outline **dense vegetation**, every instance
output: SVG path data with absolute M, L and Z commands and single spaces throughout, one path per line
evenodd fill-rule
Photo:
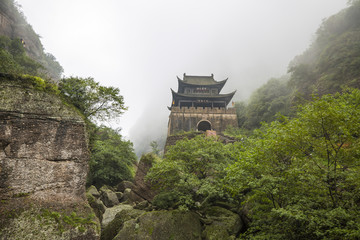
M 91 152 L 91 159 L 89 164 L 90 170 L 88 177 L 88 184 L 93 185 L 99 188 L 104 185 L 114 186 L 115 185 L 123 180 L 131 180 L 134 175 L 134 165 L 137 159 L 133 149 L 133 146 L 131 142 L 123 139 L 120 132 L 107 127 L 102 126 L 97 128 L 93 134 L 93 140 Z
M 319 239 L 358 239 L 360 235 L 359 217 L 360 209 L 360 198 L 359 158 L 360 130 L 359 117 L 360 91 L 356 89 L 346 90 L 343 94 L 327 95 L 300 107 L 295 117 L 291 119 L 285 118 L 263 126 L 243 142 L 240 157 L 236 163 L 228 167 L 225 187 L 239 199 L 245 208 L 249 210 L 248 215 L 253 220 L 244 238 L 257 239 Z
M 26 53 L 25 49 L 21 40 L 19 39 L 11 39 L 5 36 L 0 36 L 0 72 L 4 73 L 21 74 L 27 74 L 36 76 L 39 75 L 41 69 L 43 68 L 41 64 L 30 58 Z
M 182 209 L 190 209 L 194 207 L 196 202 L 198 206 L 205 206 L 210 201 L 225 199 L 228 200 L 221 188 L 221 180 L 225 175 L 224 168 L 233 162 L 237 159 L 236 152 L 233 145 L 225 145 L 213 138 L 205 138 L 201 135 L 189 140 L 186 138 L 178 142 L 166 152 L 164 159 L 151 168 L 147 177 L 152 183 L 161 193 L 154 200 L 154 204 L 161 208 L 165 207 L 178 207 Z

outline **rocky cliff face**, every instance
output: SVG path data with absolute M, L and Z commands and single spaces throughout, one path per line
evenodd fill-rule
M 35 59 L 39 59 L 43 53 L 43 47 L 40 40 L 38 35 L 34 31 L 32 28 L 26 21 L 16 8 L 9 0 L 0 2 L 0 35 L 4 35 L 10 38 L 17 38 L 25 40 L 25 47 L 28 53 L 31 57 Z
M 0 36 L 4 35 L 11 39 L 21 39 L 24 41 L 24 45 L 27 55 L 34 60 L 39 63 L 44 67 L 42 74 L 46 75 L 56 81 L 58 81 L 61 77 L 63 70 L 61 66 L 56 60 L 54 56 L 50 54 L 45 52 L 39 36 L 32 27 L 27 21 L 25 17 L 17 7 L 16 1 L 12 0 L 0 0 Z
M 0 197 L 7 198 L 17 194 L 26 193 L 31 194 L 31 199 L 46 201 L 84 201 L 88 154 L 84 123 L 81 117 L 75 111 L 64 105 L 58 97 L 26 86 L 21 80 L 14 80 L 10 81 L 3 78 L 0 83 L 0 176 Z
M 52 206 L 56 207 L 49 210 L 50 213 L 58 210 L 65 211 L 63 215 L 49 215 L 60 218 L 66 216 L 66 211 L 71 212 L 75 211 L 74 206 L 81 208 L 81 214 L 89 215 L 92 211 L 87 206 L 85 195 L 85 186 L 87 170 L 88 153 L 84 120 L 72 107 L 68 106 L 55 94 L 50 94 L 42 90 L 38 90 L 36 84 L 30 80 L 2 75 L 0 79 L 0 198 L 4 204 L 0 204 L 0 221 L 10 229 L 16 220 L 16 216 L 20 216 L 23 212 L 29 209 L 37 215 L 43 216 L 38 210 L 32 210 L 33 206 L 43 209 Z M 10 209 L 16 213 L 7 222 Z M 10 234 L 8 239 L 12 239 L 11 231 L 4 229 L 3 233 Z

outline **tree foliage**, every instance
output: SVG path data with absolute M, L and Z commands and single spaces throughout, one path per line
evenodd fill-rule
M 177 142 L 174 146 L 170 147 L 166 153 L 163 160 L 152 167 L 147 176 L 148 180 L 162 193 L 161 197 L 171 198 L 177 207 L 188 209 L 195 208 L 195 202 L 198 202 L 198 206 L 202 206 L 215 199 L 227 198 L 227 197 L 221 186 L 221 180 L 224 176 L 224 170 L 228 164 L 234 161 L 236 153 L 231 151 L 232 145 L 223 145 L 217 138 L 211 137 L 205 137 L 201 135 L 189 140 L 186 138 Z
M 240 152 L 239 160 L 227 169 L 226 185 L 228 190 L 235 196 L 242 200 L 242 204 L 250 210 L 249 215 L 252 219 L 252 223 L 243 238 L 256 239 L 358 239 L 360 235 L 359 213 L 360 207 L 360 178 L 358 174 L 360 167 L 359 163 L 360 131 L 360 89 L 348 89 L 342 94 L 326 95 L 301 107 L 295 118 L 291 119 L 284 118 L 262 127 L 252 138 L 248 139 Z
M 119 132 L 107 127 L 99 127 L 93 134 L 95 138 L 93 142 L 91 152 L 91 159 L 89 164 L 90 168 L 88 179 L 88 184 L 100 187 L 103 185 L 107 185 L 114 186 L 123 180 L 132 180 L 134 173 L 134 165 L 136 162 L 136 156 L 134 152 L 132 142 L 124 140 Z
M 127 107 L 125 107 L 123 97 L 120 93 L 120 89 L 113 87 L 108 87 L 102 86 L 92 78 L 69 77 L 69 78 L 60 79 L 59 88 L 64 97 L 82 112 L 87 119 L 92 120 L 100 120 L 102 121 L 120 117 L 124 110 L 127 110 Z
M 32 59 L 26 55 L 25 49 L 20 39 L 11 39 L 5 36 L 0 36 L 0 72 L 4 73 L 19 74 L 27 74 L 36 76 L 41 75 L 40 70 L 42 69 L 42 65 Z

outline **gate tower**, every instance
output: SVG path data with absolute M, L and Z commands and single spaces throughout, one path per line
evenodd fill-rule
M 178 91 L 176 92 L 171 89 L 172 95 L 172 104 L 168 108 L 171 112 L 169 117 L 168 128 L 168 136 L 172 135 L 178 132 L 199 131 L 213 130 L 221 134 L 228 126 L 238 127 L 236 112 L 234 108 L 226 108 L 236 91 L 226 94 L 220 94 L 220 92 L 227 81 L 227 79 L 220 81 L 215 81 L 212 73 L 211 76 L 191 76 L 184 74 L 182 79 L 178 78 Z

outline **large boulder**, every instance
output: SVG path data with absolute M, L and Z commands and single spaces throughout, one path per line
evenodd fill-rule
M 144 200 L 151 202 L 156 194 L 156 192 L 155 191 L 151 189 L 151 184 L 145 180 L 145 177 L 148 171 L 152 166 L 156 160 L 157 157 L 154 154 L 150 153 L 149 154 L 143 155 L 140 160 L 138 164 L 137 169 L 134 180 L 134 184 L 132 188 L 131 187 L 130 199 L 134 202 L 140 202 Z
M 103 219 L 101 224 L 103 229 L 104 228 L 115 218 L 115 217 L 118 213 L 127 210 L 132 210 L 133 208 L 131 205 L 127 204 L 120 204 L 110 208 L 107 208 L 103 216 Z
M 171 239 L 182 240 L 201 240 L 201 224 L 198 215 L 192 212 L 183 212 L 176 210 L 171 211 L 157 211 L 147 212 L 135 219 L 124 222 L 123 226 L 114 239 L 115 240 L 167 240 Z
M 105 186 L 104 186 L 100 188 L 100 198 L 106 207 L 112 207 L 119 204 L 119 200 L 117 194 L 107 187 Z
M 91 223 L 91 217 L 92 211 L 87 202 L 85 194 L 85 187 L 89 156 L 85 127 L 85 123 L 82 117 L 74 108 L 67 104 L 58 96 L 54 87 L 39 78 L 31 77 L 22 77 L 10 75 L 0 74 L 0 197 L 2 201 L 0 205 L 0 234 L 3 239 L 58 239 L 60 228 L 62 239 L 79 239 L 85 236 L 89 239 L 95 239 L 99 238 L 97 227 Z M 90 220 L 88 225 L 72 225 L 67 223 L 72 212 L 78 217 Z M 48 216 L 41 217 L 40 210 L 49 212 L 51 223 L 48 228 L 56 230 L 45 233 L 45 228 L 41 227 Z
M 126 203 L 132 202 L 131 201 L 130 199 L 132 190 L 128 188 L 124 190 L 123 195 L 121 201 L 121 202 Z
M 127 181 L 125 180 L 121 182 L 115 187 L 116 191 L 120 192 L 124 192 L 125 190 L 125 189 L 129 188 L 131 189 L 134 185 L 131 181 Z
M 113 220 L 105 225 L 104 224 L 103 229 L 101 233 L 101 240 L 113 239 L 116 236 L 123 226 L 124 223 L 132 219 L 135 219 L 144 213 L 144 211 L 136 209 L 134 209 L 130 207 L 120 207 L 122 208 L 117 207 L 117 212 Z M 127 205 L 122 205 L 125 206 Z
M 207 240 L 219 240 L 217 239 L 228 240 L 235 239 L 236 236 L 243 227 L 244 226 L 238 214 L 232 212 L 224 208 L 216 206 L 213 206 L 206 209 L 205 213 L 206 217 L 206 224 L 203 233 L 203 238 Z
M 87 193 L 92 195 L 96 198 L 99 198 L 100 196 L 100 194 L 96 187 L 92 185 L 93 186 L 91 186 L 87 189 Z

